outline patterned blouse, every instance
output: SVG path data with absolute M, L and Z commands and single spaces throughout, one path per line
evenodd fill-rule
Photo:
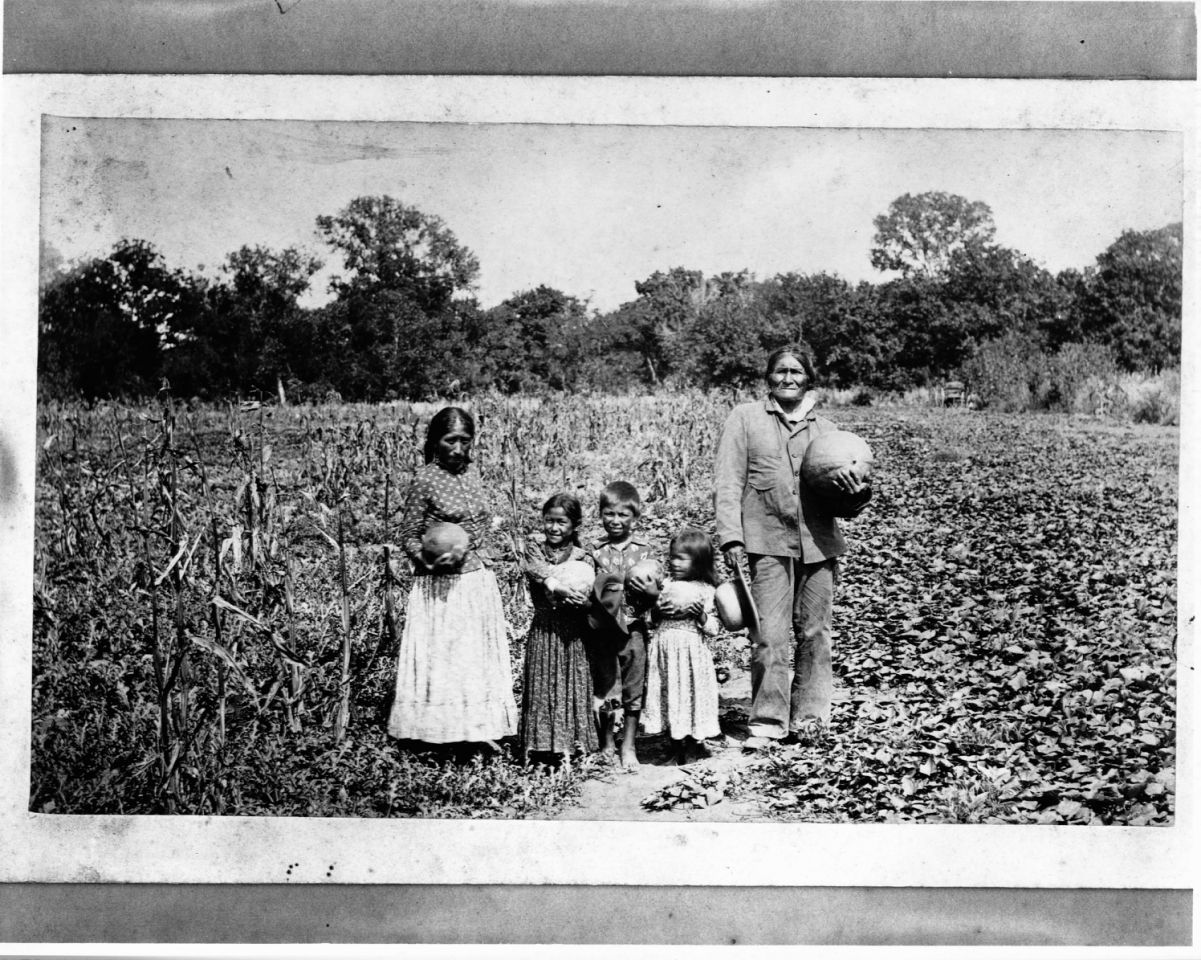
M 551 566 L 571 560 L 581 561 L 594 565 L 591 557 L 583 548 L 570 543 L 559 549 L 551 548 L 543 542 L 530 541 L 526 546 L 523 568 L 531 589 L 531 598 L 536 606 L 554 606 L 555 604 L 545 592 L 545 581 L 551 574 Z
M 411 487 L 400 520 L 399 533 L 404 550 L 414 562 L 415 573 L 422 574 L 428 573 L 417 560 L 421 553 L 423 532 L 432 524 L 440 521 L 456 523 L 463 527 L 470 537 L 469 551 L 458 572 L 465 573 L 476 571 L 491 561 L 483 548 L 484 538 L 490 528 L 491 516 L 487 494 L 476 473 L 469 468 L 460 474 L 450 473 L 436 463 L 431 463 L 418 470 Z

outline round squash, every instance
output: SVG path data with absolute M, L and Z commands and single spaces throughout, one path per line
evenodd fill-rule
M 653 581 L 653 588 L 642 594 L 652 599 L 658 596 L 662 579 L 662 571 L 658 562 L 652 559 L 645 559 L 635 563 L 625 575 L 625 585 L 627 589 L 633 589 L 632 580 L 637 577 L 646 577 Z
M 806 484 L 819 497 L 830 512 L 837 516 L 849 517 L 859 513 L 871 497 L 870 485 L 853 496 L 847 494 L 834 484 L 834 476 L 845 467 L 850 467 L 853 476 L 869 485 L 875 460 L 870 447 L 862 438 L 848 431 L 837 430 L 815 437 L 809 444 L 802 460 L 801 471 Z
M 551 566 L 551 575 L 563 585 L 569 589 L 587 594 L 591 593 L 596 576 L 596 572 L 590 564 L 580 560 L 568 560 Z
M 429 566 L 453 564 L 462 559 L 470 546 L 470 538 L 466 530 L 458 524 L 449 522 L 437 522 L 430 525 L 425 531 L 422 537 L 422 558 Z
M 672 581 L 665 582 L 660 592 L 659 603 L 669 602 L 679 607 L 686 607 L 698 599 L 703 599 L 706 593 L 704 584 L 697 581 Z
M 726 630 L 733 632 L 741 630 L 746 626 L 746 619 L 737 588 L 733 581 L 725 581 L 717 587 L 714 598 L 716 610 L 721 621 Z

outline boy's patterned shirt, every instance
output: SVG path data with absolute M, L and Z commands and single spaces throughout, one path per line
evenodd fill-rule
M 595 541 L 591 549 L 591 554 L 598 573 L 614 573 L 623 577 L 636 564 L 644 559 L 658 560 L 658 551 L 645 537 L 635 534 L 621 546 L 614 545 L 606 537 Z M 623 609 L 628 623 L 644 619 L 651 602 L 632 604 L 628 598 L 623 601 Z

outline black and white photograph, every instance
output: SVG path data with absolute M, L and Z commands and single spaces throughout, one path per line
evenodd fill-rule
M 1134 131 L 917 131 L 133 120 L 47 117 L 43 124 L 31 810 L 36 812 L 1061 824 L 1159 826 L 1173 823 L 1175 784 L 1175 561 L 1182 273 L 1182 144 L 1179 135 Z
M 206 858 L 240 882 L 402 882 L 429 868 L 435 882 L 588 879 L 677 877 L 736 845 L 764 855 L 764 883 L 778 882 L 796 829 L 822 858 L 855 849 L 827 882 L 863 881 L 878 850 L 884 883 L 947 882 L 1069 885 L 1098 862 L 1144 886 L 1178 830 L 1179 644 L 1178 578 L 1186 350 L 1187 137 L 1177 125 L 1095 122 L 966 122 L 962 103 L 940 124 L 872 122 L 846 96 L 848 123 L 717 109 L 712 120 L 572 120 L 559 101 L 539 119 L 335 119 L 244 108 L 41 112 L 37 131 L 33 353 L 21 376 L 35 391 L 27 450 L 6 459 L 31 471 L 29 622 L 4 649 L 27 679 L 23 737 L 5 756 L 29 773 L 11 793 L 44 845 L 39 870 L 67 880 L 217 879 Z M 754 854 L 709 876 L 754 883 Z M 380 841 L 416 851 L 409 862 L 371 860 Z M 80 836 L 129 859 L 94 859 Z M 976 846 L 992 864 L 955 854 Z

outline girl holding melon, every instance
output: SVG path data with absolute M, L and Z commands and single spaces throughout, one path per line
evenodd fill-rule
M 517 710 L 512 691 L 509 649 L 501 597 L 483 542 L 492 522 L 487 495 L 475 471 L 470 468 L 475 425 L 470 413 L 458 407 L 447 407 L 435 414 L 428 427 L 424 450 L 425 466 L 416 473 L 400 521 L 401 543 L 415 570 L 399 652 L 395 694 L 387 729 L 392 737 L 429 743 L 484 742 L 496 748 L 495 740 L 516 732 Z
M 668 566 L 672 578 L 663 585 L 658 602 L 657 627 L 648 660 L 647 685 L 642 721 L 644 732 L 655 734 L 666 729 L 673 743 L 676 762 L 682 764 L 708 755 L 700 741 L 720 735 L 716 671 L 705 638 L 716 635 L 720 629 L 714 602 L 716 582 L 713 547 L 708 534 L 698 528 L 684 528 L 670 542 Z
M 759 614 L 759 629 L 752 632 L 752 704 L 745 747 L 756 750 L 798 732 L 811 720 L 829 722 L 832 696 L 831 633 L 837 559 L 847 549 L 835 515 L 849 516 L 862 509 L 870 495 L 866 470 L 834 458 L 823 464 L 824 489 L 842 500 L 838 506 L 808 482 L 803 466 L 807 449 L 818 437 L 836 432 L 835 424 L 815 413 L 816 397 L 807 389 L 814 381 L 814 366 L 809 348 L 797 345 L 775 350 L 765 368 L 767 398 L 738 405 L 728 417 L 718 443 L 715 468 L 715 503 L 718 540 L 729 565 L 749 565 L 751 594 Z M 795 642 L 795 672 L 790 665 L 791 648 Z
M 593 683 L 584 640 L 587 623 L 586 609 L 591 597 L 596 571 L 589 555 L 579 544 L 578 532 L 582 522 L 582 509 L 578 499 L 563 492 L 550 497 L 542 507 L 542 541 L 527 545 L 524 565 L 535 613 L 526 640 L 520 734 L 521 754 L 544 753 L 565 757 L 598 749 L 599 741 L 593 706 Z

